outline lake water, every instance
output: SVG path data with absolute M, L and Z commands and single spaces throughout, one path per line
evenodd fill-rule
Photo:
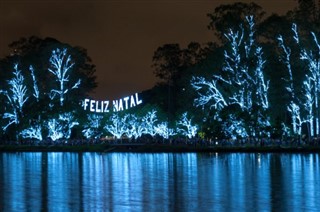
M 177 154 L 169 154 L 109 153 L 105 154 L 93 153 L 0 153 L 0 211 L 164 211 L 318 211 L 320 207 L 320 161 L 319 154 L 286 154 L 230 153 L 224 154 L 220 153 L 204 154 L 195 153 Z

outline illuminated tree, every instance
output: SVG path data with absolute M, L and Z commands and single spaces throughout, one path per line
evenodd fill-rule
M 320 81 L 320 46 L 317 38 L 314 32 L 311 32 L 312 39 L 315 45 L 315 48 L 307 49 L 300 39 L 299 33 L 296 24 L 293 24 L 291 29 L 293 33 L 292 39 L 294 44 L 298 47 L 298 54 L 301 63 L 306 65 L 307 69 L 307 73 L 303 73 L 303 81 L 302 85 L 294 76 L 296 72 L 296 76 L 302 67 L 295 67 L 294 64 L 296 60 L 293 55 L 292 49 L 297 49 L 295 46 L 291 48 L 284 42 L 283 35 L 278 37 L 279 46 L 282 51 L 282 61 L 285 65 L 288 72 L 289 77 L 285 79 L 286 83 L 286 88 L 290 96 L 290 100 L 288 104 L 287 109 L 291 116 L 292 132 L 298 135 L 302 134 L 301 128 L 303 123 L 308 123 L 309 133 L 311 137 L 319 135 L 320 126 L 319 111 Z M 302 94 L 301 91 L 305 91 Z
M 168 127 L 168 122 L 160 122 L 162 123 L 157 124 L 155 128 L 156 134 L 157 134 L 165 139 L 169 139 L 169 137 L 176 135 L 175 131 L 171 128 Z
M 53 141 L 55 141 L 62 138 L 69 139 L 71 136 L 71 131 L 73 127 L 79 124 L 76 120 L 74 116 L 71 112 L 69 112 L 65 113 L 59 114 L 59 118 L 53 118 L 49 119 L 47 123 L 48 135 Z
M 42 141 L 43 137 L 42 139 L 42 129 L 41 125 L 37 125 L 35 126 L 31 126 L 28 128 L 23 130 L 21 133 L 22 138 L 27 138 L 36 139 L 40 141 Z
M 320 46 L 316 37 L 315 33 L 311 32 L 313 39 L 314 43 L 316 46 L 316 50 L 308 50 L 305 48 L 301 48 L 300 59 L 306 62 L 309 70 L 309 74 L 306 74 L 306 79 L 304 82 L 305 87 L 305 91 L 306 91 L 304 95 L 306 100 L 304 104 L 306 112 L 308 110 L 308 116 L 306 119 L 309 123 L 310 131 L 310 135 L 314 137 L 314 121 L 315 123 L 315 135 L 318 136 L 320 128 L 319 109 L 320 81 L 320 57 L 319 59 L 320 51 Z M 297 44 L 299 44 L 299 38 L 296 25 L 293 25 L 293 29 L 295 33 L 295 36 L 297 40 Z M 314 112 L 313 110 L 314 107 Z
M 13 106 L 10 98 L 8 96 L 9 103 L 12 107 L 12 111 L 10 112 L 5 112 L 3 116 L 3 119 L 7 119 L 8 121 L 8 123 L 4 126 L 2 127 L 5 132 L 6 130 L 9 126 L 13 124 L 17 124 L 19 123 L 18 114 L 16 110 Z
M 13 42 L 10 46 L 12 49 L 11 53 L 5 57 L 0 59 L 0 90 L 2 105 L 0 109 L 0 115 L 2 119 L 0 127 L 4 132 L 3 137 L 12 139 L 20 137 L 25 138 L 41 138 L 36 134 L 40 131 L 35 129 L 42 125 L 42 136 L 47 136 L 47 125 L 49 121 L 53 116 L 63 127 L 62 134 L 66 137 L 72 133 L 69 129 L 74 128 L 73 123 L 69 123 L 58 118 L 63 113 L 71 111 L 75 117 L 79 115 L 74 113 L 80 109 L 79 102 L 85 96 L 96 87 L 95 76 L 95 68 L 87 54 L 86 50 L 80 47 L 73 47 L 67 44 L 64 44 L 54 39 L 50 38 L 41 39 L 36 37 L 31 37 L 27 39 L 23 38 L 16 42 Z M 14 63 L 19 60 L 19 65 Z M 63 105 L 63 108 L 59 107 L 53 107 Z
M 50 137 L 52 141 L 55 141 L 59 139 L 63 138 L 63 127 L 60 123 L 59 120 L 55 119 L 49 119 L 47 124 L 48 132 L 48 137 Z
M 156 135 L 155 124 L 157 121 L 157 111 L 153 109 L 153 110 L 148 112 L 142 119 L 142 124 L 144 128 L 143 132 L 144 134 L 148 134 L 152 136 L 153 138 Z
M 181 133 L 182 135 L 186 136 L 190 139 L 196 136 L 196 135 L 198 128 L 196 125 L 193 125 L 191 119 L 188 119 L 188 113 L 187 112 L 183 113 L 180 119 L 177 123 L 178 126 L 181 126 L 177 128 L 177 131 Z
M 287 110 L 290 112 L 292 121 L 292 129 L 294 134 L 296 134 L 300 135 L 301 133 L 301 123 L 300 110 L 300 106 L 296 103 L 300 101 L 296 98 L 296 92 L 295 90 L 293 76 L 291 62 L 291 50 L 290 48 L 285 46 L 282 36 L 278 37 L 279 44 L 283 52 L 283 56 L 281 58 L 283 62 L 286 66 L 289 76 L 289 79 L 286 79 L 287 84 L 286 88 L 290 95 L 290 103 L 287 107 Z
M 11 89 L 12 99 L 13 101 L 19 111 L 22 112 L 23 105 L 24 105 L 28 98 L 26 92 L 27 92 L 27 88 L 24 82 L 24 78 L 22 75 L 21 70 L 18 70 L 18 64 L 15 64 L 14 69 L 15 71 L 13 72 L 14 76 L 14 78 L 10 80 L 9 80 L 8 84 L 11 86 L 10 91 Z
M 124 133 L 129 139 L 133 138 L 137 139 L 138 138 L 142 135 L 144 131 L 144 127 L 142 125 L 141 121 L 133 114 L 126 114 L 124 117 L 125 123 L 123 123 L 125 126 L 125 133 Z
M 60 105 L 63 106 L 65 98 L 65 96 L 69 91 L 69 90 L 78 88 L 81 82 L 80 78 L 75 82 L 73 86 L 69 87 L 67 85 L 68 81 L 69 83 L 70 74 L 71 73 L 69 73 L 74 65 L 72 61 L 71 57 L 72 56 L 67 54 L 67 49 L 59 50 L 61 49 L 55 49 L 57 50 L 53 50 L 50 59 L 51 68 L 47 69 L 56 77 L 56 81 L 60 84 L 59 85 L 58 89 L 52 89 L 49 96 L 54 98 L 57 93 L 58 97 L 59 95 Z
M 40 94 L 39 89 L 37 84 L 38 84 L 36 79 L 33 66 L 32 65 L 29 67 L 29 71 L 30 70 L 33 82 L 33 87 L 34 91 L 33 95 L 36 99 L 38 103 L 39 101 L 39 96 Z
M 228 119 L 222 124 L 222 128 L 224 133 L 226 137 L 234 139 L 234 140 L 238 138 L 244 138 L 248 137 L 248 135 L 245 124 L 244 120 L 237 118 L 236 118 L 234 114 L 228 114 Z
M 198 94 L 198 96 L 195 100 L 195 104 L 197 107 L 209 105 L 209 107 L 217 112 L 216 118 L 218 118 L 220 110 L 233 105 L 238 105 L 242 111 L 246 111 L 250 116 L 255 117 L 254 122 L 258 123 L 248 127 L 251 130 L 247 132 L 252 136 L 260 135 L 261 128 L 271 125 L 267 122 L 259 122 L 259 120 L 267 120 L 269 117 L 264 117 L 265 112 L 269 107 L 268 93 L 269 85 L 269 81 L 265 79 L 264 68 L 265 61 L 263 58 L 263 52 L 261 47 L 257 45 L 256 41 L 253 16 L 246 16 L 247 26 L 247 30 L 241 25 L 239 31 L 230 30 L 225 36 L 231 48 L 224 52 L 225 63 L 222 69 L 222 73 L 218 75 L 213 75 L 212 79 L 208 80 L 203 77 L 193 77 L 191 84 Z
M 72 46 L 66 43 L 63 43 L 53 38 L 41 38 L 34 36 L 22 38 L 9 44 L 11 50 L 10 54 L 3 59 L 0 59 L 1 79 L 7 79 L 6 73 L 10 73 L 7 66 L 7 61 L 20 61 L 21 70 L 28 70 L 31 64 L 33 68 L 34 78 L 39 91 L 39 106 L 42 105 L 42 110 L 47 110 L 47 106 L 49 101 L 48 96 L 51 95 L 52 100 L 50 100 L 51 108 L 55 105 L 60 105 L 60 93 L 63 95 L 62 89 L 60 89 L 61 81 L 58 80 L 59 76 L 56 76 L 57 68 L 61 67 L 61 76 L 63 76 L 64 69 L 72 64 L 72 66 L 66 74 L 65 77 L 68 81 L 63 81 L 64 91 L 68 92 L 63 96 L 64 100 L 63 103 L 64 107 L 73 106 L 73 107 L 78 104 L 79 99 L 85 98 L 97 86 L 95 73 L 96 69 L 91 59 L 88 55 L 87 50 L 78 46 Z M 35 82 L 32 77 L 25 75 L 27 83 L 30 95 L 31 94 L 33 81 Z M 71 88 L 79 82 L 79 78 L 81 81 L 81 87 L 79 84 L 77 89 L 73 89 Z M 66 55 L 62 56 L 64 51 L 66 51 Z M 70 60 L 68 64 L 67 63 L 68 57 Z M 22 73 L 30 74 L 26 71 Z M 51 91 L 56 89 L 56 92 Z M 54 50 L 56 53 L 52 54 Z M 50 72 L 49 69 L 55 73 Z M 57 52 L 58 49 L 60 53 Z M 52 112 L 52 110 L 47 112 Z
M 76 118 L 73 113 L 69 112 L 67 112 L 65 113 L 59 114 L 59 119 L 63 128 L 63 137 L 67 139 L 69 139 L 71 136 L 71 131 L 74 126 L 79 125 L 79 123 L 80 122 L 76 121 Z
M 14 70 L 13 74 L 14 76 L 12 79 L 8 81 L 9 89 L 10 90 L 4 91 L 0 91 L 7 97 L 8 103 L 8 108 L 6 112 L 4 113 L 3 118 L 8 120 L 8 121 L 7 125 L 3 126 L 3 130 L 5 131 L 10 125 L 14 124 L 18 124 L 22 115 L 22 110 L 24 105 L 28 99 L 27 92 L 27 88 L 25 84 L 23 74 L 22 76 L 21 70 L 18 69 L 18 64 L 14 64 Z
M 304 82 L 305 97 L 305 101 L 303 104 L 304 107 L 307 113 L 306 117 L 304 121 L 308 123 L 309 124 L 310 136 L 313 137 L 314 135 L 314 121 L 318 122 L 319 123 L 317 119 L 315 121 L 314 118 L 315 115 L 313 110 L 314 106 L 314 101 L 313 88 L 312 81 L 310 77 L 307 77 L 307 78 Z
M 83 134 L 87 139 L 92 138 L 99 138 L 102 134 L 101 130 L 99 130 L 102 124 L 102 116 L 95 114 L 91 114 L 91 113 L 87 115 L 87 122 L 84 123 L 82 132 Z
M 126 131 L 126 118 L 128 117 L 123 117 L 122 119 L 118 113 L 114 113 L 110 118 L 110 124 L 106 124 L 104 128 L 106 130 L 110 133 L 115 137 L 118 139 L 120 139 Z

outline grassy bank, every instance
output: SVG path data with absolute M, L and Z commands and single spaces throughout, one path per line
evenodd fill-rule
M 183 145 L 157 144 L 96 144 L 94 145 L 78 145 L 74 146 L 64 145 L 37 146 L 29 145 L 0 145 L 0 152 L 106 152 L 130 152 L 153 153 L 170 152 L 174 153 L 195 152 L 248 152 L 246 153 L 255 152 L 266 153 L 270 152 L 279 153 L 320 153 L 320 146 L 312 147 L 313 146 L 294 147 L 268 146 L 260 147 L 262 146 L 243 146 L 239 147 L 223 146 L 205 146 Z

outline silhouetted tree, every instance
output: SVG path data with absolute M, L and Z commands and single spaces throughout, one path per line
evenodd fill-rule
M 215 35 L 221 40 L 226 41 L 224 35 L 226 29 L 230 29 L 234 31 L 240 30 L 239 26 L 245 22 L 245 17 L 249 15 L 254 15 L 256 23 L 260 23 L 265 13 L 261 7 L 253 2 L 248 4 L 246 3 L 239 2 L 232 4 L 225 4 L 218 6 L 213 10 L 215 11 L 206 15 L 210 18 L 210 22 L 208 28 L 214 31 Z

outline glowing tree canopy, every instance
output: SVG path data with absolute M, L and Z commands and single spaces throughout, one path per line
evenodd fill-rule
M 155 128 L 156 134 L 157 134 L 165 139 L 169 139 L 172 136 L 176 135 L 176 132 L 172 129 L 168 127 L 168 122 L 162 122 L 158 124 L 157 124 Z
M 103 116 L 96 114 L 88 114 L 87 117 L 87 122 L 84 124 L 82 132 L 83 134 L 87 139 L 92 138 L 99 138 L 102 134 L 101 129 L 99 132 L 99 129 L 102 125 L 102 120 Z
M 34 91 L 33 95 L 36 99 L 38 103 L 39 99 L 40 94 L 39 89 L 37 84 L 38 84 L 35 76 L 34 69 L 32 65 L 30 65 L 29 70 L 30 70 L 33 82 L 33 87 Z
M 71 130 L 74 126 L 79 125 L 74 116 L 71 112 L 66 112 L 68 113 L 63 113 L 59 115 L 59 118 L 53 118 L 49 119 L 47 123 L 48 135 L 53 141 L 55 141 L 62 138 L 69 139 L 71 135 Z
M 15 77 L 8 82 L 11 87 L 11 89 L 12 99 L 16 106 L 19 111 L 21 112 L 22 110 L 23 105 L 24 105 L 28 98 L 26 93 L 27 91 L 26 85 L 24 83 L 24 78 L 22 75 L 20 70 L 18 70 L 18 64 L 15 64 L 14 69 L 15 71 L 13 72 L 14 76 Z
M 242 119 L 238 119 L 233 115 L 235 114 L 229 114 L 228 117 L 227 121 L 222 124 L 222 128 L 226 137 L 229 137 L 235 140 L 235 139 L 240 138 L 247 138 L 248 136 L 248 134 L 243 120 Z
M 1 93 L 4 93 L 7 98 L 8 102 L 8 110 L 4 113 L 3 118 L 8 120 L 8 121 L 7 125 L 3 126 L 3 130 L 6 130 L 10 125 L 19 123 L 19 118 L 22 114 L 22 110 L 24 105 L 28 99 L 27 92 L 27 88 L 25 84 L 23 74 L 22 76 L 21 70 L 18 69 L 18 64 L 14 64 L 14 70 L 13 74 L 14 76 L 12 79 L 8 81 L 9 88 L 10 89 L 5 91 L 1 91 Z
M 124 133 L 129 139 L 134 138 L 136 139 L 142 135 L 142 126 L 140 122 L 136 116 L 132 114 L 126 114 L 124 119 L 126 120 L 126 123 L 124 123 L 126 126 L 125 133 Z
M 105 126 L 104 129 L 118 139 L 122 138 L 123 136 L 130 139 L 134 138 L 135 139 L 139 138 L 144 135 L 149 135 L 153 137 L 157 135 L 162 136 L 165 140 L 177 134 L 174 130 L 168 127 L 168 122 L 159 122 L 157 118 L 157 112 L 154 108 L 153 110 L 149 111 L 143 116 L 138 116 L 134 114 L 127 114 L 121 115 L 117 113 L 112 114 L 109 121 Z M 189 131 L 195 130 L 193 126 L 188 125 L 189 129 L 188 133 L 196 133 Z M 181 122 L 182 125 L 187 124 Z
M 67 49 L 55 49 L 57 50 L 53 50 L 50 59 L 51 68 L 47 69 L 56 77 L 56 81 L 60 84 L 59 85 L 58 89 L 52 89 L 50 93 L 50 98 L 53 99 L 57 94 L 59 97 L 61 107 L 62 106 L 63 106 L 65 98 L 65 96 L 69 91 L 69 89 L 74 89 L 78 88 L 82 80 L 78 79 L 77 81 L 72 87 L 68 87 L 67 84 L 69 81 L 70 73 L 69 73 L 74 65 L 72 61 L 71 56 L 67 54 Z
M 121 115 L 117 113 L 112 114 L 108 123 L 104 127 L 105 130 L 113 135 L 117 139 L 124 137 L 126 137 L 130 139 L 134 138 L 135 139 L 139 138 L 144 135 L 149 135 L 153 137 L 157 135 L 162 136 L 165 140 L 177 134 L 174 130 L 168 127 L 168 122 L 158 122 L 156 113 L 158 112 L 153 109 L 152 111 L 148 111 L 145 116 L 138 116 L 134 114 L 127 114 Z M 182 131 L 191 134 L 194 136 L 196 132 L 195 126 L 189 126 L 190 120 L 186 119 L 187 123 L 181 122 L 182 126 L 187 128 Z
M 263 52 L 261 47 L 257 45 L 255 35 L 253 16 L 246 16 L 247 28 L 240 26 L 241 30 L 235 32 L 231 29 L 225 35 L 230 48 L 224 52 L 225 63 L 222 68 L 223 72 L 219 75 L 213 75 L 212 79 L 208 80 L 203 77 L 193 77 L 191 84 L 197 92 L 198 96 L 195 100 L 195 106 L 202 106 L 209 105 L 209 107 L 217 112 L 217 117 L 219 117 L 219 111 L 231 105 L 237 105 L 244 111 L 256 117 L 256 122 L 260 119 L 264 111 L 266 111 L 269 107 L 268 95 L 269 81 L 265 80 L 264 69 L 265 60 L 263 58 Z M 258 131 L 261 131 L 261 127 L 265 127 L 266 122 L 257 123 L 258 128 L 249 126 L 247 132 L 250 132 L 251 136 L 259 135 Z M 239 132 L 239 135 L 243 134 L 243 130 L 235 130 L 235 132 Z M 236 125 L 231 128 L 235 128 L 240 124 L 234 123 Z
M 143 132 L 144 134 L 148 134 L 152 136 L 153 138 L 156 135 L 155 124 L 158 120 L 157 119 L 157 112 L 154 108 L 153 110 L 148 112 L 142 119 L 142 123 L 140 123 L 144 126 L 144 130 Z
M 33 127 L 31 125 L 29 128 L 25 129 L 21 132 L 22 137 L 25 138 L 36 139 L 40 141 L 42 141 L 43 137 L 42 136 L 42 129 L 41 125 L 37 125 Z
M 302 124 L 307 122 L 309 130 L 309 134 L 311 137 L 315 136 L 319 136 L 320 125 L 319 112 L 320 81 L 320 46 L 318 42 L 318 39 L 314 32 L 309 33 L 316 48 L 307 49 L 300 39 L 297 25 L 293 24 L 291 29 L 293 34 L 292 38 L 294 44 L 298 47 L 299 51 L 298 53 L 300 57 L 301 62 L 305 64 L 307 68 L 307 73 L 305 73 L 302 85 L 294 78 L 296 78 L 295 73 L 297 72 L 292 64 L 295 62 L 293 56 L 292 49 L 296 49 L 295 47 L 291 48 L 287 45 L 281 35 L 278 38 L 279 46 L 282 51 L 282 55 L 281 59 L 287 70 L 288 76 L 285 80 L 286 84 L 286 88 L 290 96 L 290 100 L 287 106 L 287 110 L 291 115 L 292 134 L 298 135 L 302 135 Z M 300 67 L 296 69 L 302 69 Z M 301 91 L 304 93 L 301 95 Z
M 126 131 L 126 118 L 128 117 L 123 117 L 123 118 L 117 113 L 115 114 L 113 114 L 110 118 L 110 124 L 106 124 L 104 128 L 106 130 L 114 136 L 115 138 L 120 139 Z
M 199 97 L 195 99 L 196 106 L 200 106 L 210 104 L 215 109 L 219 110 L 226 106 L 233 104 L 238 104 L 243 109 L 251 109 L 254 102 L 255 103 L 265 109 L 269 107 L 268 97 L 269 81 L 265 81 L 263 70 L 265 61 L 262 56 L 263 55 L 262 48 L 255 44 L 254 25 L 254 21 L 252 16 L 248 16 L 246 19 L 249 26 L 249 32 L 246 36 L 243 26 L 241 31 L 233 32 L 231 29 L 225 36 L 229 42 L 231 48 L 230 51 L 225 51 L 224 55 L 225 59 L 225 64 L 223 68 L 223 73 L 220 75 L 214 75 L 212 80 L 208 81 L 202 77 L 195 77 L 192 81 L 192 86 L 198 91 Z M 233 91 L 223 95 L 223 87 L 218 85 L 221 83 Z M 257 62 L 251 66 L 250 62 L 253 59 Z
M 188 113 L 186 112 L 182 114 L 181 118 L 177 123 L 178 126 L 181 126 L 176 130 L 179 132 L 183 135 L 187 136 L 190 139 L 196 136 L 196 135 L 198 128 L 197 126 L 192 124 L 191 119 L 188 119 Z
M 74 126 L 79 125 L 79 123 L 80 122 L 76 121 L 76 118 L 73 113 L 69 112 L 67 112 L 59 115 L 59 119 L 61 124 L 62 122 L 63 130 L 63 137 L 67 139 L 69 139 L 71 135 L 71 131 Z
M 59 122 L 59 120 L 55 119 L 49 119 L 47 127 L 48 127 L 48 137 L 50 137 L 52 141 L 55 141 L 59 139 L 63 138 L 63 127 Z

